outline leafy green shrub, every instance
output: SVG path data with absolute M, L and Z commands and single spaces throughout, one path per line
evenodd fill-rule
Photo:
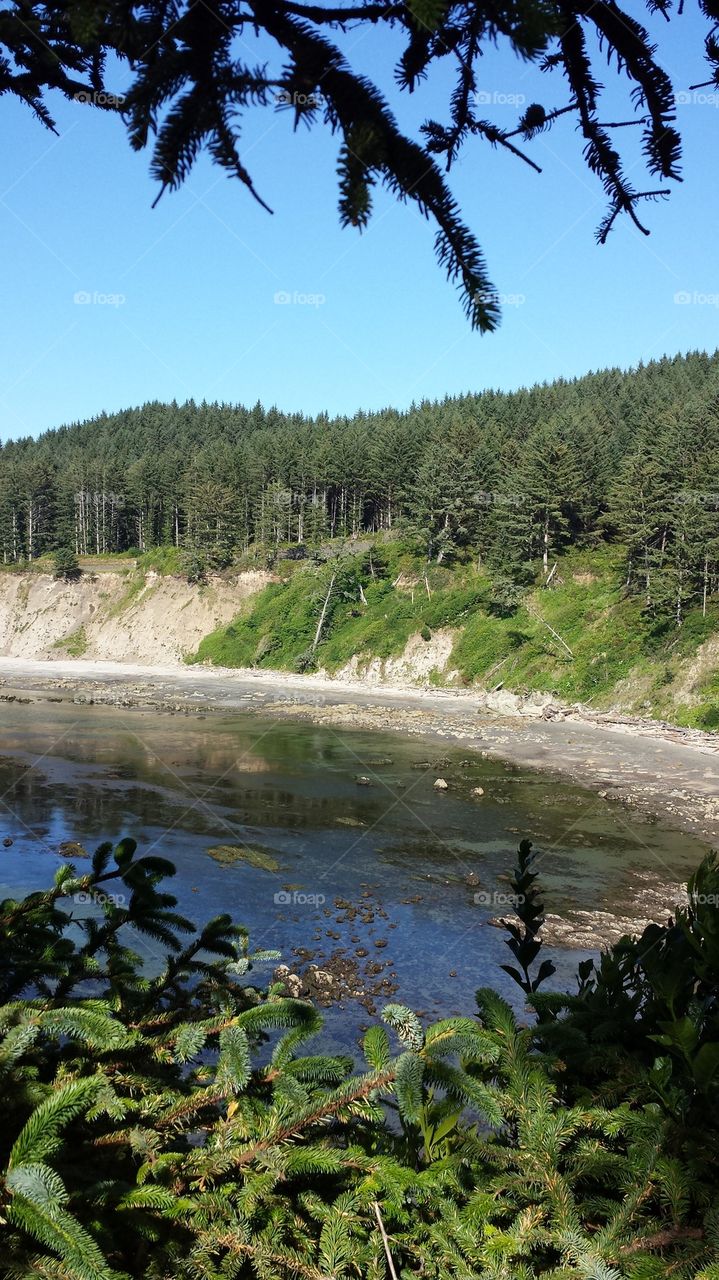
M 516 613 L 521 603 L 523 592 L 521 586 L 514 580 L 505 576 L 500 576 L 495 579 L 487 608 L 491 614 L 501 618 L 512 616 Z
M 699 727 L 709 731 L 719 731 L 719 706 L 715 705 L 709 705 L 698 710 L 696 717 L 696 722 Z
M 441 590 L 434 591 L 431 600 L 422 601 L 422 615 L 425 622 L 433 629 L 459 625 L 485 604 L 488 594 L 489 584 L 487 578 L 479 578 L 473 574 L 469 581 L 464 580 L 454 581 L 450 575 Z
M 360 567 L 363 580 L 375 579 L 380 580 L 387 579 L 391 574 L 391 562 L 386 549 L 380 545 L 372 547 L 362 558 Z
M 312 649 L 308 649 L 298 656 L 295 661 L 295 670 L 299 673 L 304 673 L 317 669 L 317 659 L 316 654 Z

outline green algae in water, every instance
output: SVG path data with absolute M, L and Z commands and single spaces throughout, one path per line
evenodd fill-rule
M 243 861 L 256 868 L 273 873 L 280 871 L 280 864 L 271 850 L 259 845 L 223 845 L 215 845 L 207 850 L 208 855 L 218 862 L 224 865 L 233 865 L 239 861 Z
M 88 852 L 83 845 L 76 841 L 70 840 L 65 840 L 59 846 L 58 851 L 59 855 L 65 858 L 82 858 L 86 859 L 90 857 Z

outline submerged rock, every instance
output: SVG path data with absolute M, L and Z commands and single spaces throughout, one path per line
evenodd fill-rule
M 324 988 L 332 987 L 334 984 L 334 978 L 332 974 L 315 966 L 310 966 L 308 972 L 308 979 L 313 982 L 317 987 Z
M 300 976 L 290 970 L 287 965 L 281 964 L 274 971 L 274 977 L 278 982 L 282 982 L 288 996 L 294 999 L 301 998 L 306 992 L 305 986 Z
M 89 858 L 89 854 L 85 848 L 78 841 L 64 841 L 59 845 L 58 852 L 60 856 L 70 858 Z
M 434 789 L 440 791 L 444 791 L 448 790 L 449 786 L 448 782 L 443 778 L 437 778 L 434 783 Z
M 584 909 L 570 905 L 559 914 L 547 912 L 541 935 L 542 941 L 552 946 L 594 950 L 616 944 L 624 935 L 639 937 L 650 923 L 665 924 L 670 915 L 687 903 L 686 889 L 682 882 L 659 881 L 653 871 L 643 871 L 634 873 L 633 882 L 619 903 L 610 901 L 595 909 Z

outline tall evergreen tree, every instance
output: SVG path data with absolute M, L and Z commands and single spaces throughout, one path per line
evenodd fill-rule
M 519 464 L 513 480 L 517 505 L 521 501 L 520 518 L 507 522 L 515 541 L 521 542 L 526 536 L 525 559 L 541 557 L 544 574 L 548 574 L 550 557 L 559 556 L 571 540 L 572 523 L 577 521 L 583 498 L 580 476 L 571 453 L 555 424 L 549 423 L 534 429 L 521 450 Z M 506 509 L 510 512 L 516 509 L 511 505 Z

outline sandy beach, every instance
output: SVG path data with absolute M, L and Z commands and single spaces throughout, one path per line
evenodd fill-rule
M 461 744 L 472 750 L 579 781 L 603 796 L 646 814 L 654 814 L 708 842 L 719 843 L 719 736 L 563 706 L 548 699 L 520 699 L 510 694 L 492 700 L 479 692 L 378 686 L 276 672 L 162 665 L 154 666 L 81 660 L 46 661 L 0 657 L 0 701 L 66 699 L 76 703 L 142 707 L 174 714 L 262 711 L 263 716 L 292 717 L 338 727 L 388 730 Z

